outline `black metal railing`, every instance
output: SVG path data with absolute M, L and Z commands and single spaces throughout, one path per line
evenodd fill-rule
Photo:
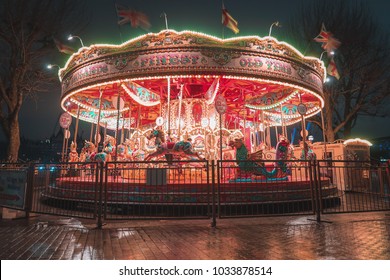
M 319 161 L 317 165 L 317 169 L 320 176 L 327 176 L 333 185 L 337 186 L 339 202 L 338 204 L 322 205 L 321 209 L 322 213 L 337 213 L 352 212 L 373 211 L 390 210 L 389 169 L 389 165 L 372 164 L 367 161 Z M 323 190 L 322 186 L 319 190 Z M 323 193 L 320 193 L 322 198 Z
M 242 161 L 237 163 L 236 161 L 218 161 L 218 214 L 220 218 L 225 217 L 257 216 L 270 215 L 303 214 L 313 214 L 314 208 L 314 199 L 313 180 L 311 180 L 311 166 L 309 161 L 278 161 L 278 162 L 266 160 L 267 161 Z
M 197 161 L 109 162 L 105 164 L 100 163 L 18 164 L 2 164 L 0 170 L 0 180 L 16 180 L 20 186 L 20 204 L 13 204 L 15 184 L 12 189 L 0 192 L 0 206 L 38 213 L 95 219 L 99 228 L 104 220 L 133 219 L 158 219 L 211 218 L 214 226 L 217 218 L 265 216 L 274 215 L 316 215 L 319 221 L 321 214 L 390 210 L 390 180 L 388 164 L 374 165 L 369 162 L 355 161 L 231 161 L 226 160 L 217 162 Z
M 188 217 L 195 218 L 209 218 L 211 215 L 211 186 L 209 165 L 207 161 L 174 161 L 169 164 L 165 161 L 155 161 L 146 163 L 142 161 L 137 162 L 125 162 L 107 163 L 104 171 L 105 175 L 104 184 L 104 218 L 107 219 L 171 218 L 184 218 Z
M 31 172 L 33 173 L 31 185 L 31 190 L 29 193 L 29 203 L 28 207 L 31 212 L 74 217 L 88 218 L 92 219 L 97 217 L 98 193 L 98 175 L 99 169 L 97 163 L 68 163 L 66 164 L 35 164 L 31 166 Z

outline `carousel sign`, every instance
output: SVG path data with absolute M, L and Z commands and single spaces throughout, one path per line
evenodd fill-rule
M 61 127 L 64 128 L 64 129 L 69 127 L 72 121 L 72 116 L 68 113 L 64 112 L 66 113 L 63 113 L 60 117 L 59 122 Z
M 218 95 L 215 100 L 215 107 L 217 112 L 222 115 L 223 114 L 226 112 L 227 108 L 227 104 L 226 100 L 222 95 Z
M 63 84 L 65 92 L 76 86 L 79 86 L 79 82 L 86 83 L 93 81 L 98 82 L 100 78 L 104 80 L 108 77 L 114 78 L 123 76 L 125 71 L 128 78 L 136 77 L 140 76 L 159 75 L 168 69 L 173 74 L 188 74 L 192 72 L 197 73 L 201 71 L 205 73 L 212 72 L 218 74 L 224 74 L 228 75 L 234 73 L 248 75 L 255 78 L 273 78 L 276 72 L 280 77 L 292 82 L 310 86 L 320 92 L 322 91 L 322 82 L 321 78 L 313 69 L 294 61 L 289 62 L 277 57 L 266 57 L 258 53 L 254 53 L 251 55 L 235 50 L 222 61 L 220 57 L 221 50 L 217 48 L 215 50 L 211 50 L 204 54 L 200 51 L 181 51 L 173 49 L 171 52 L 165 52 L 157 55 L 145 54 L 140 54 L 136 57 L 132 55 L 131 60 L 127 61 L 125 66 L 120 68 L 111 63 L 113 58 L 104 58 L 92 65 L 77 68 L 68 72 L 64 79 L 69 82 Z

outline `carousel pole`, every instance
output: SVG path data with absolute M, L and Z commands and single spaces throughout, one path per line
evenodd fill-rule
M 94 123 L 91 123 L 90 138 L 90 140 L 88 141 L 92 142 L 93 133 L 94 127 Z
M 104 129 L 103 140 L 103 144 L 105 140 L 107 135 L 107 122 L 105 122 L 104 125 Z M 103 148 L 104 150 L 104 147 Z
M 304 113 L 302 113 L 301 116 L 302 135 L 303 141 L 303 148 L 304 160 L 308 159 L 306 157 L 306 155 L 307 157 L 305 148 L 306 146 L 306 126 L 304 117 Z M 302 98 L 300 94 L 299 96 L 300 104 L 304 104 L 302 102 Z
M 168 129 L 167 127 L 168 133 L 167 132 L 169 140 L 170 141 L 171 141 L 170 136 L 170 96 L 171 98 L 170 93 L 170 77 L 168 77 L 167 84 L 167 89 L 168 95 L 167 100 L 168 106 L 167 110 L 168 118 L 167 117 L 168 125 Z
M 253 129 L 254 141 L 254 145 L 255 149 L 257 149 L 258 143 L 259 142 L 258 139 L 258 111 L 254 111 L 253 120 Z
M 136 127 L 137 131 L 139 131 L 140 127 L 141 112 L 141 108 L 139 105 L 138 110 L 138 115 Z M 138 141 L 139 149 L 142 150 L 141 147 L 142 145 L 141 141 L 141 137 L 138 133 Z
M 184 84 L 181 84 L 180 87 L 179 105 L 178 114 L 178 141 L 180 141 L 181 131 L 181 123 L 180 118 L 181 120 L 181 114 L 182 100 L 183 90 Z M 185 142 L 188 139 L 184 139 Z
M 244 118 L 244 144 L 246 140 L 246 128 L 247 114 L 245 109 Z
M 288 140 L 288 134 L 287 127 L 288 126 L 284 125 L 284 134 Z
M 222 139 L 223 141 L 222 134 L 222 114 L 220 113 L 219 115 L 219 119 L 220 133 L 220 159 L 222 161 L 223 159 L 222 144 Z M 221 162 L 221 166 L 222 166 L 222 162 Z
M 266 127 L 265 129 L 264 118 L 264 112 L 265 111 L 261 110 L 261 121 L 263 128 L 261 132 L 262 139 L 263 143 L 267 144 L 266 143 L 265 132 Z
M 61 158 L 61 162 L 64 162 L 64 154 L 65 144 L 66 134 L 66 130 L 67 129 L 63 128 L 63 140 L 62 149 Z
M 267 146 L 270 147 L 271 147 L 271 129 L 269 123 L 267 126 L 267 137 L 266 135 L 267 142 Z
M 102 104 L 101 100 L 102 100 L 103 91 L 100 87 L 99 89 L 99 95 L 100 93 L 99 100 L 99 106 L 98 117 L 96 129 L 95 135 L 95 139 L 96 153 L 98 150 L 98 134 L 100 134 L 100 120 L 101 116 Z
M 122 124 L 121 133 L 121 137 L 120 139 L 121 145 L 124 141 L 124 136 L 125 130 L 124 126 L 125 122 L 125 118 L 123 114 L 122 119 Z
M 129 118 L 128 116 L 129 120 L 129 128 L 128 139 L 130 139 L 131 133 L 131 121 L 132 109 L 132 105 L 130 101 L 129 103 Z
M 278 142 L 278 129 L 276 124 L 275 127 L 275 131 L 276 141 L 276 145 Z
M 321 107 L 321 117 L 322 127 L 323 135 L 324 149 L 325 151 L 324 152 L 325 154 L 323 155 L 323 159 L 327 160 L 328 159 L 327 152 L 327 143 L 326 139 L 325 128 L 324 122 L 323 111 Z
M 117 107 L 117 120 L 115 140 L 116 140 L 115 151 L 115 162 L 117 159 L 117 154 L 119 138 L 119 127 L 120 111 L 120 101 L 121 97 L 120 96 L 120 92 L 118 88 L 118 92 Z
M 284 118 L 282 104 L 280 104 L 281 115 L 281 119 L 282 133 L 283 136 L 287 137 L 286 133 L 285 132 Z
M 74 142 L 76 145 L 77 148 L 77 140 L 78 128 L 79 122 L 80 110 L 80 106 L 78 106 L 77 114 L 76 125 L 74 135 Z
M 71 138 L 66 136 L 68 136 L 68 132 L 69 132 L 69 136 L 70 136 L 70 134 L 69 125 L 66 129 L 65 133 L 66 137 L 64 138 L 66 138 L 65 143 L 65 149 L 64 160 L 67 156 L 68 146 L 69 138 Z

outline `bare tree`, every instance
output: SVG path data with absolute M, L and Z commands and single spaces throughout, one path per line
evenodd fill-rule
M 349 137 L 353 128 L 359 120 L 358 116 L 365 115 L 384 117 L 388 116 L 389 89 L 390 71 L 389 42 L 388 37 L 375 22 L 366 2 L 356 1 L 338 1 L 322 0 L 312 2 L 300 8 L 299 12 L 292 18 L 288 31 L 288 37 L 298 44 L 303 42 L 301 49 L 305 50 L 305 54 L 319 57 L 322 51 L 321 45 L 313 41 L 320 31 L 323 22 L 327 30 L 333 33 L 335 38 L 339 39 L 342 44 L 336 51 L 334 58 L 340 76 L 339 80 L 333 78 L 324 85 L 325 106 L 324 111 L 325 134 L 328 141 L 333 141 L 338 137 Z M 310 119 L 321 128 L 320 116 Z M 324 54 L 326 66 L 329 61 L 328 57 Z
M 11 161 L 17 161 L 20 144 L 19 113 L 25 98 L 33 97 L 46 90 L 54 80 L 48 76 L 43 64 L 44 58 L 51 57 L 58 55 L 53 39 L 64 35 L 65 31 L 69 32 L 79 30 L 81 21 L 85 22 L 84 8 L 79 5 L 80 1 L 72 0 L 1 0 L 0 5 L 0 119 L 1 127 L 8 141 L 7 154 L 7 159 Z

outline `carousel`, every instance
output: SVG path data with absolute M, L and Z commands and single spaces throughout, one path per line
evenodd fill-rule
M 300 122 L 319 113 L 324 105 L 323 84 L 326 73 L 323 62 L 313 57 L 306 57 L 293 47 L 272 37 L 262 37 L 252 36 L 223 39 L 200 33 L 185 31 L 164 30 L 158 33 L 148 33 L 119 45 L 97 44 L 82 48 L 71 56 L 64 67 L 58 71 L 62 87 L 61 108 L 76 120 L 91 123 L 90 138 L 85 140 L 85 147 L 74 146 L 67 160 L 72 162 L 101 161 L 108 163 L 141 163 L 149 164 L 154 161 L 169 161 L 169 155 L 178 160 L 202 161 L 264 159 L 272 160 L 291 159 L 289 140 L 287 136 L 287 127 Z M 235 164 L 235 171 L 229 176 L 221 176 L 221 186 L 227 189 L 237 182 L 260 188 L 270 182 L 277 183 L 283 180 L 283 185 L 309 185 L 306 179 L 291 179 L 291 172 L 273 172 L 263 164 L 254 168 Z M 124 180 L 134 179 L 130 171 L 122 170 L 118 176 Z M 136 184 L 148 185 L 147 175 L 140 174 Z M 161 184 L 180 184 L 170 177 Z M 57 188 L 69 183 L 65 177 L 57 184 Z M 208 182 L 195 182 L 201 188 Z M 72 178 L 72 184 L 78 183 L 77 179 Z M 187 188 L 184 182 L 181 188 Z

